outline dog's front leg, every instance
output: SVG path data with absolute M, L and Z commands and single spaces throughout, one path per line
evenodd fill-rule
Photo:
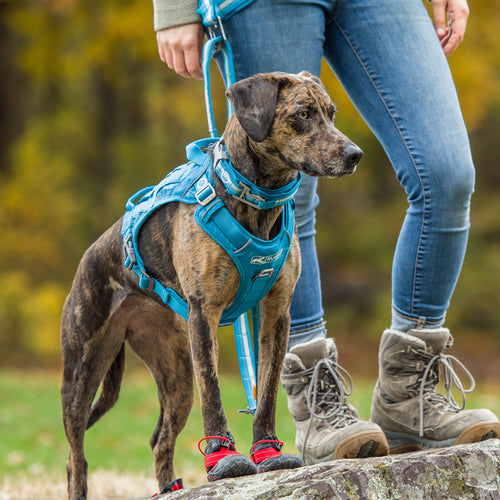
M 291 320 L 289 310 L 293 292 L 300 268 L 300 255 L 296 243 L 291 249 L 290 255 L 280 276 L 271 290 L 261 303 L 263 312 L 263 318 L 259 341 L 258 380 L 257 408 L 253 424 L 253 445 L 251 453 L 252 460 L 256 463 L 258 472 L 265 472 L 273 470 L 294 468 L 303 466 L 304 462 L 297 456 L 281 453 L 282 444 L 276 435 L 276 403 L 280 374 L 287 347 Z
M 274 470 L 295 468 L 303 466 L 304 462 L 298 456 L 281 453 L 282 442 L 278 438 L 276 431 L 275 411 L 280 371 L 286 351 L 291 318 L 287 309 L 276 308 L 276 302 L 268 300 L 264 313 L 264 319 L 260 336 L 257 408 L 253 424 L 254 441 L 251 452 L 251 457 L 257 467 L 258 472 L 266 472 Z
M 207 314 L 202 300 L 190 300 L 188 324 L 191 350 L 196 381 L 198 386 L 203 420 L 203 425 L 205 436 L 211 436 L 220 434 L 224 435 L 228 433 L 227 422 L 223 407 L 217 371 L 218 351 L 217 330 L 219 318 L 218 314 Z
M 213 481 L 225 478 L 253 474 L 257 472 L 255 465 L 249 458 L 236 451 L 234 439 L 227 427 L 227 420 L 223 408 L 217 373 L 218 345 L 216 335 L 220 314 L 207 314 L 207 306 L 203 307 L 203 300 L 198 301 L 190 301 L 189 324 L 189 334 L 195 375 L 199 390 L 201 405 L 205 438 L 208 442 L 205 448 L 205 467 L 208 474 L 208 480 Z
M 290 324 L 290 315 L 288 309 L 276 308 L 274 300 L 267 300 L 263 303 L 264 315 L 259 340 L 258 385 L 258 403 L 253 425 L 253 431 L 254 443 L 268 436 L 274 436 L 276 432 L 275 412 L 280 373 L 287 346 Z

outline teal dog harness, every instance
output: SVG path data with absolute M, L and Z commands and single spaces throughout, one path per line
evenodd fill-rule
M 141 227 L 151 214 L 160 207 L 170 202 L 175 201 L 197 206 L 194 212 L 194 221 L 222 247 L 231 258 L 239 272 L 240 284 L 234 300 L 223 312 L 219 326 L 231 325 L 244 313 L 255 306 L 269 291 L 275 282 L 287 258 L 292 240 L 294 228 L 294 195 L 300 183 L 300 175 L 282 188 L 272 190 L 261 188 L 252 183 L 233 168 L 222 140 L 211 138 L 190 143 L 186 148 L 188 163 L 176 168 L 157 185 L 140 190 L 128 200 L 121 230 L 124 242 L 125 266 L 138 274 L 140 288 L 154 291 L 162 301 L 187 320 L 188 316 L 188 304 L 174 289 L 165 286 L 149 275 L 139 252 L 138 243 Z M 250 206 L 264 210 L 283 205 L 281 227 L 278 235 L 270 240 L 259 239 L 242 227 L 226 208 L 223 202 L 215 193 L 214 174 L 221 180 L 229 194 Z M 214 143 L 213 157 L 205 149 Z

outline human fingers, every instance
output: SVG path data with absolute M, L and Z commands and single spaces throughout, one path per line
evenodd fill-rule
M 180 75 L 186 77 L 191 77 L 200 79 L 203 77 L 201 67 L 201 55 L 203 40 L 203 29 L 202 25 L 197 23 L 164 29 L 157 32 L 157 40 L 159 56 L 162 61 L 166 63 L 168 67 Z
M 449 2 L 448 13 L 449 11 L 449 36 L 441 41 L 444 52 L 447 57 L 452 54 L 463 40 L 465 34 L 469 13 L 469 9 L 466 0 L 454 0 Z
M 440 41 L 446 36 L 447 32 L 447 12 L 446 10 L 447 0 L 431 0 L 432 9 L 433 17 L 433 24 L 436 31 L 438 37 Z
M 447 57 L 456 49 L 463 39 L 469 14 L 469 9 L 466 0 L 432 0 L 433 20 L 434 26 L 444 52 Z

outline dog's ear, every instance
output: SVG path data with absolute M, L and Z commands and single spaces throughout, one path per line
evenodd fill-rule
M 239 122 L 249 137 L 256 142 L 262 142 L 268 135 L 274 118 L 278 89 L 278 79 L 267 77 L 263 75 L 256 75 L 233 84 L 226 92 L 226 96 L 231 102 L 233 106 L 235 114 Z

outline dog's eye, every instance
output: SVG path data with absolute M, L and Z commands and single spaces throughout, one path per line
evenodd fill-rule
M 305 119 L 309 118 L 309 111 L 305 110 L 303 110 L 298 112 L 298 117 L 305 120 Z

